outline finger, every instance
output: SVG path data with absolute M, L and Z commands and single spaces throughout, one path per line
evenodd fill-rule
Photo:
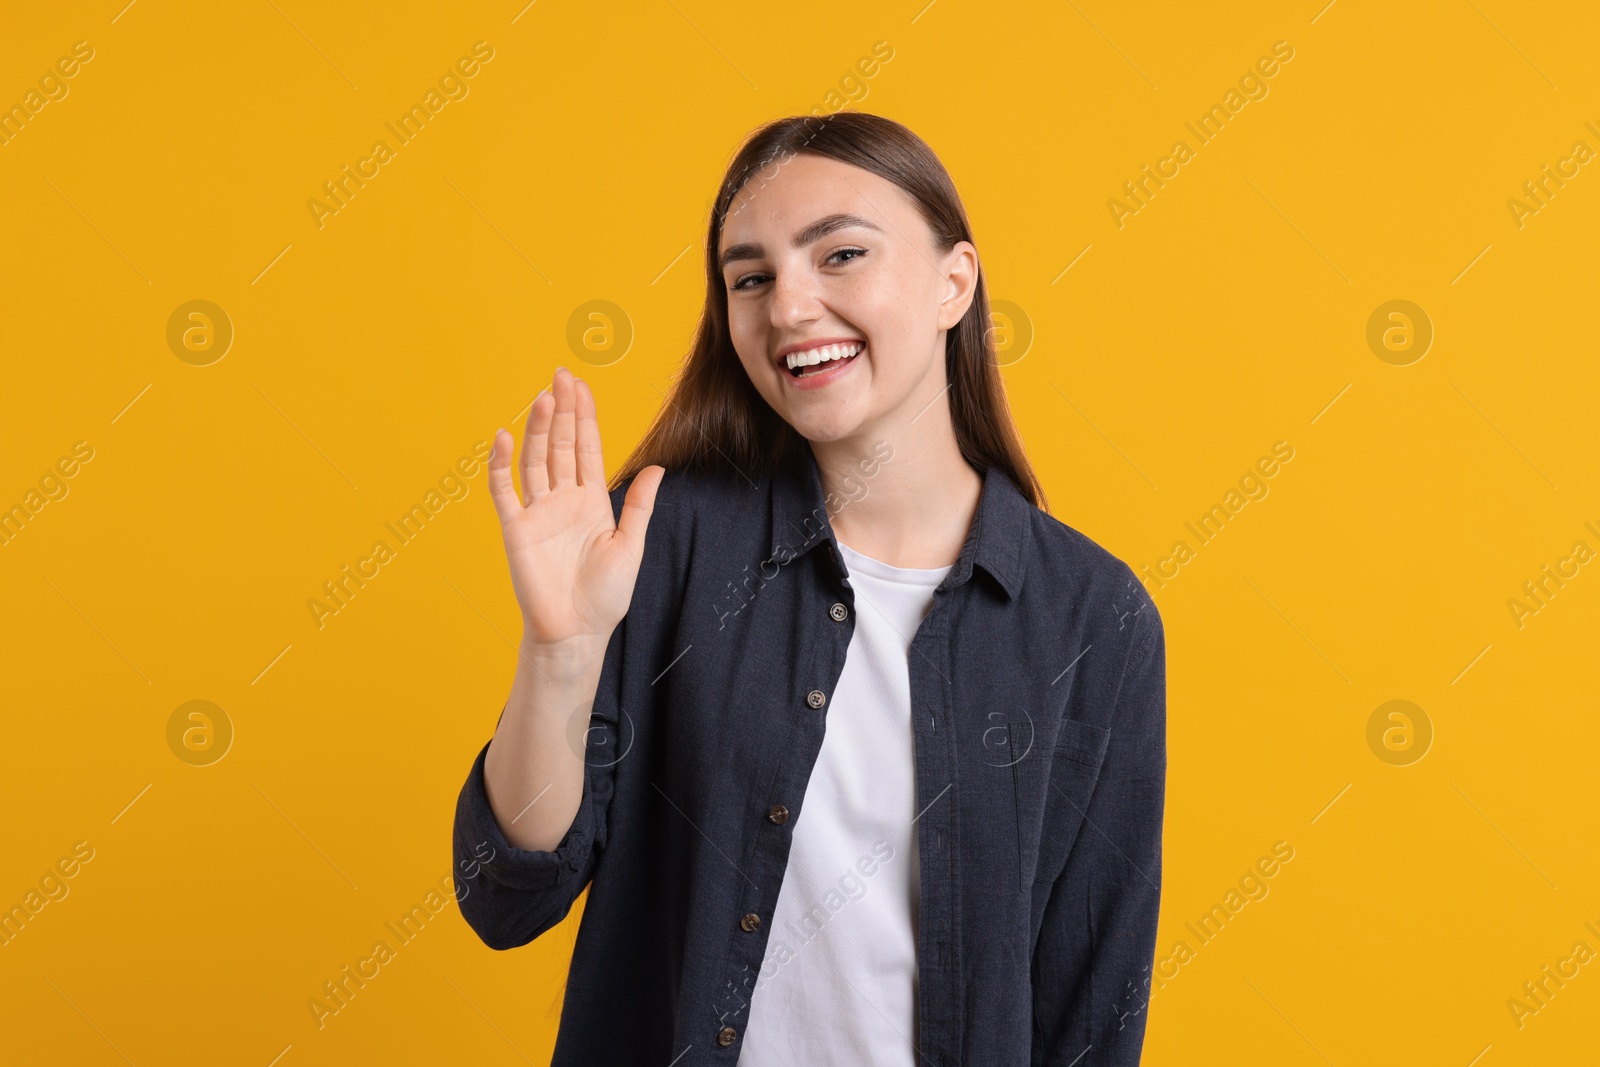
M 551 387 L 555 398 L 554 414 L 550 430 L 548 463 L 551 489 L 575 485 L 577 481 L 575 457 L 575 390 L 572 373 L 566 367 L 558 367 Z
M 653 510 L 658 489 L 665 474 L 665 468 L 657 464 L 646 467 L 636 475 L 626 494 L 617 528 L 617 535 L 626 539 L 636 554 L 642 554 L 645 533 Z
M 577 392 L 575 413 L 576 419 L 576 447 L 577 471 L 580 484 L 587 486 L 605 486 L 605 472 L 595 399 L 587 383 L 579 378 L 576 382 Z
M 546 389 L 538 395 L 530 408 L 525 430 L 522 460 L 522 472 L 524 504 L 531 504 L 550 490 L 546 467 L 547 445 L 553 404 Z
M 509 432 L 502 428 L 495 433 L 493 447 L 488 466 L 488 484 L 491 497 L 498 515 L 503 524 L 520 508 L 513 482 L 511 471 L 511 458 L 513 438 Z

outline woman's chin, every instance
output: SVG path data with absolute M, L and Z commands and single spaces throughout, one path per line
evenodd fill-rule
M 813 444 L 825 444 L 859 436 L 866 421 L 839 413 L 818 413 L 792 420 L 790 424 L 800 435 Z

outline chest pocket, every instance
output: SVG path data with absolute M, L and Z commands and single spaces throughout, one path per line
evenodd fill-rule
M 1064 863 L 1082 827 L 1109 743 L 1110 730 L 1072 719 L 1062 719 L 1054 748 L 1047 752 L 1035 739 L 1034 723 L 1014 722 L 1009 729 L 1015 794 L 1020 888 L 1026 892 L 1037 878 L 1054 879 Z

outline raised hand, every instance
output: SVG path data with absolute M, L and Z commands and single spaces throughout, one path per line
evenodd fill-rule
M 550 388 L 535 399 L 527 418 L 522 459 L 523 500 L 518 498 L 511 475 L 512 437 L 504 428 L 498 431 L 488 469 L 489 490 L 500 520 L 514 587 L 524 619 L 524 645 L 539 649 L 603 648 L 630 605 L 643 553 L 645 535 L 664 468 L 652 464 L 633 479 L 618 522 L 614 518 L 608 491 L 594 397 L 587 385 L 564 367 L 558 367 Z

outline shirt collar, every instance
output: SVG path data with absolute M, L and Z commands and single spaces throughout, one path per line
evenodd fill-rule
M 1036 510 L 1009 476 L 993 465 L 983 475 L 983 483 L 976 516 L 958 558 L 940 588 L 959 587 L 970 578 L 975 563 L 996 580 L 1009 599 L 1015 599 L 1021 590 L 1032 539 L 1031 512 Z M 814 453 L 807 446 L 803 471 L 782 472 L 774 476 L 771 495 L 772 559 L 781 566 L 826 543 L 837 568 L 843 570 L 829 516 L 848 504 L 848 497 L 826 501 Z M 870 491 L 870 476 L 861 478 Z

